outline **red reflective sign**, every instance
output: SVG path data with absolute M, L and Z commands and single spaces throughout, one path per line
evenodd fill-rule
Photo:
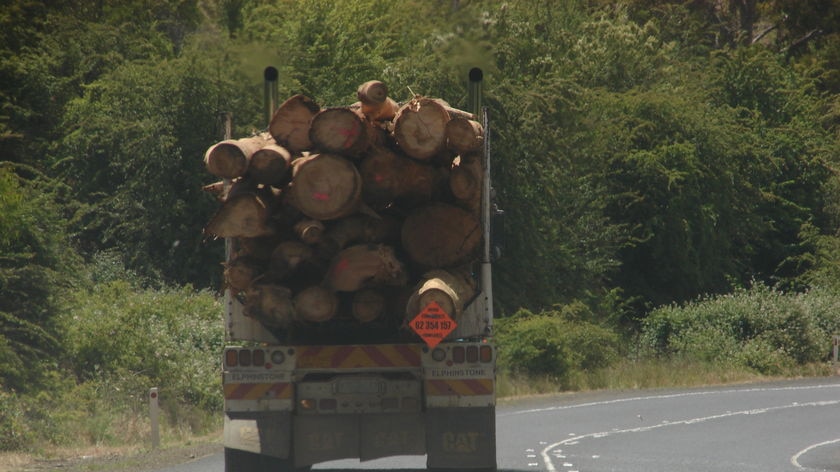
M 420 312 L 410 323 L 411 329 L 420 336 L 429 347 L 433 348 L 438 344 L 457 327 L 457 323 L 443 310 L 437 302 L 432 301 L 424 308 Z

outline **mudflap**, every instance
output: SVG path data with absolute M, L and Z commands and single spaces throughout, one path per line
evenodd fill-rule
M 487 407 L 461 408 L 435 408 L 427 410 L 427 469 L 475 469 L 492 470 L 496 469 L 496 447 L 495 406 Z
M 425 453 L 425 431 L 422 414 L 410 414 L 323 415 L 302 415 L 294 417 L 294 461 L 296 467 L 345 458 L 358 458 L 363 461 L 394 455 L 421 455 Z
M 417 412 L 416 414 L 395 414 L 367 415 L 362 417 L 360 440 L 360 460 L 364 461 L 384 457 L 398 455 L 422 455 L 426 453 L 424 416 Z
M 257 418 L 250 418 L 246 416 L 237 416 L 232 418 L 226 414 L 224 428 L 224 446 L 227 448 L 255 453 L 285 459 L 290 457 L 291 449 L 291 412 L 261 412 Z

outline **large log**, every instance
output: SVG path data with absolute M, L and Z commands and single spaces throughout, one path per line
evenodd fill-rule
M 311 149 L 312 143 L 309 137 L 310 124 L 313 117 L 320 111 L 320 108 L 311 98 L 299 94 L 291 97 L 278 107 L 273 115 L 269 125 L 269 132 L 276 142 L 294 154 L 300 153 Z
M 406 306 L 406 319 L 411 321 L 425 306 L 434 301 L 451 317 L 457 322 L 466 304 L 474 298 L 477 293 L 477 285 L 466 269 L 454 269 L 452 270 L 434 270 L 424 274 L 423 279 L 416 285 L 413 293 Z
M 481 155 L 477 154 L 467 154 L 456 157 L 453 163 L 449 179 L 450 188 L 459 205 L 475 214 L 480 210 L 482 193 L 483 177 L 483 166 Z
M 330 220 L 340 218 L 354 213 L 358 208 L 361 201 L 362 184 L 360 175 L 356 167 L 348 160 L 338 155 L 332 154 L 317 154 L 295 160 L 292 165 L 292 182 L 289 188 L 289 202 L 307 216 L 317 220 Z
M 255 193 L 243 192 L 234 195 L 230 195 L 204 229 L 204 234 L 218 238 L 232 237 L 237 238 L 241 237 L 248 238 L 264 236 L 274 233 L 272 229 L 266 224 L 269 211 L 265 199 Z
M 385 285 L 405 285 L 407 281 L 407 274 L 403 265 L 397 258 L 392 247 L 382 245 L 368 244 L 370 245 L 355 245 L 340 251 L 333 261 L 325 276 L 324 285 L 336 291 L 354 292 L 363 288 Z
M 482 125 L 478 122 L 461 117 L 454 117 L 446 124 L 445 131 L 447 146 L 457 154 L 461 155 L 475 152 L 480 150 L 484 142 L 484 131 Z
M 446 183 L 446 174 L 444 169 L 424 164 L 396 153 L 384 147 L 375 146 L 362 161 L 359 168 L 363 183 L 362 198 L 364 202 L 375 208 L 384 207 L 396 201 L 410 206 L 421 202 L 425 202 L 440 194 Z
M 249 162 L 253 154 L 263 147 L 268 143 L 267 137 L 263 135 L 258 135 L 247 138 L 226 140 L 215 144 L 206 151 L 204 158 L 204 162 L 208 172 L 218 177 L 229 179 L 233 179 L 241 176 L 245 174 L 249 166 Z
M 248 171 L 249 176 L 256 182 L 260 184 L 278 186 L 287 179 L 288 171 L 292 158 L 291 153 L 283 147 L 274 143 L 270 143 L 257 151 L 251 156 Z
M 314 116 L 312 120 L 309 135 L 315 149 L 320 152 L 335 153 L 350 157 L 357 157 L 364 153 L 376 139 L 375 130 L 362 114 L 348 107 L 337 107 L 323 110 Z
M 293 300 L 296 316 L 298 320 L 313 322 L 326 322 L 335 316 L 338 310 L 339 301 L 337 295 L 332 291 L 323 286 L 315 285 L 306 288 L 298 293 Z
M 442 203 L 436 203 L 416 209 L 405 219 L 401 232 L 401 238 L 403 247 L 413 261 L 425 268 L 446 268 L 464 263 L 474 256 L 481 243 L 482 235 L 478 218 L 468 211 L 453 205 Z
M 394 138 L 400 147 L 408 156 L 420 160 L 428 160 L 441 154 L 445 149 L 446 141 L 445 128 L 450 116 L 443 105 L 434 99 L 419 97 L 411 100 L 400 108 L 394 119 Z
M 255 282 L 246 290 L 246 301 L 243 307 L 243 314 L 256 319 L 269 328 L 275 328 L 286 329 L 294 319 L 294 308 L 292 300 L 292 292 L 289 288 L 275 284 Z

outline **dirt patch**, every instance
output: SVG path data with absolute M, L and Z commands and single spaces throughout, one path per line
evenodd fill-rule
M 189 443 L 167 446 L 156 450 L 123 448 L 97 448 L 81 451 L 51 451 L 48 456 L 43 457 L 27 454 L 0 454 L 0 472 L 34 472 L 60 470 L 64 472 L 145 472 L 176 465 L 224 451 L 220 434 L 191 440 Z

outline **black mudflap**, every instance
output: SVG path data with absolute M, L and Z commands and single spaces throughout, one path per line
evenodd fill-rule
M 358 458 L 363 461 L 393 455 L 421 455 L 425 453 L 425 429 L 422 415 L 418 413 L 400 414 L 330 415 L 301 415 L 294 418 L 294 460 L 296 467 L 343 458 Z
M 427 410 L 427 468 L 432 469 L 480 469 L 491 470 L 496 468 L 496 445 L 495 408 L 491 406 L 474 408 L 436 408 Z

